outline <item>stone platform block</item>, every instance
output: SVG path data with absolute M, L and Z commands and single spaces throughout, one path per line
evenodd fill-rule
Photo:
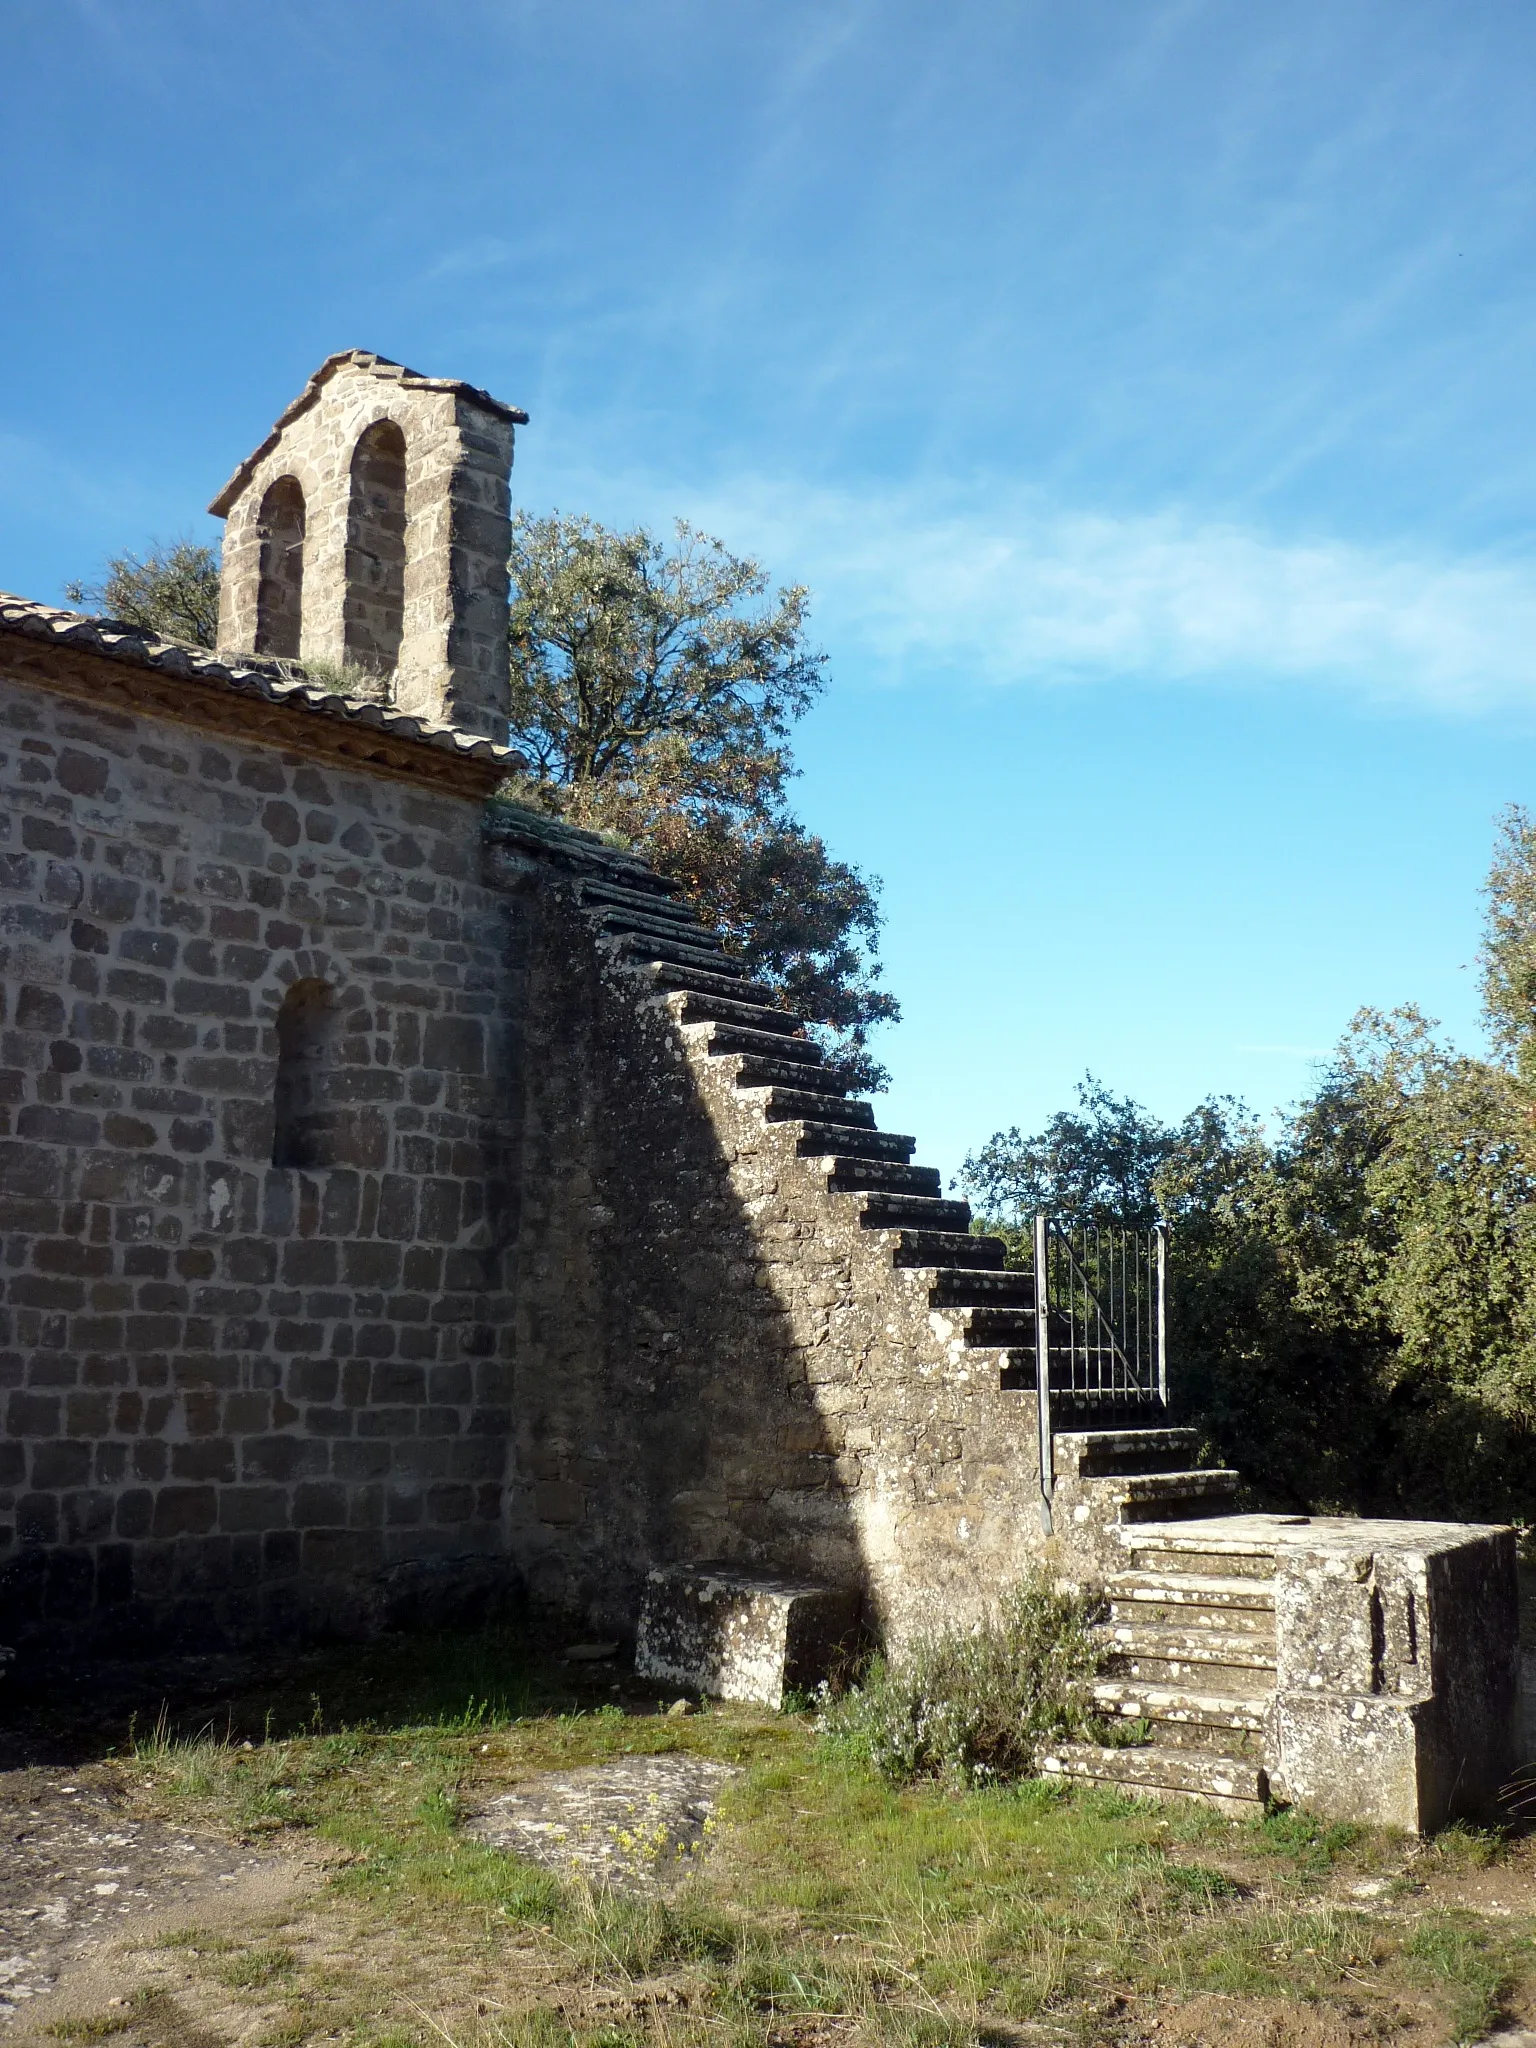
M 813 1691 L 856 1646 L 859 1598 L 853 1591 L 765 1576 L 726 1564 L 655 1567 L 648 1575 L 636 1649 L 636 1675 L 702 1695 L 780 1708 L 788 1693 Z

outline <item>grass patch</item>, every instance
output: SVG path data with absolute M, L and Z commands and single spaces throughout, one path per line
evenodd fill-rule
M 297 1959 L 292 1949 L 284 1946 L 274 1945 L 238 1950 L 216 1972 L 220 1981 L 232 1989 L 260 1989 L 290 1978 L 295 1971 Z
M 1476 1865 L 1486 1841 L 1464 1830 L 1414 1856 L 1401 1837 L 1292 1812 L 1241 1822 L 1192 1804 L 1165 1805 L 1003 1773 L 989 1737 L 931 1738 L 926 1772 L 892 1771 L 848 1721 L 830 1731 L 801 1716 L 722 1708 L 676 1719 L 600 1697 L 601 1682 L 522 1663 L 510 1638 L 349 1653 L 329 1672 L 249 1699 L 182 1732 L 163 1716 L 123 1763 L 150 1802 L 256 1842 L 324 1844 L 330 1862 L 319 1911 L 349 1931 L 318 1961 L 304 1945 L 231 1944 L 193 1928 L 175 1938 L 225 1994 L 263 2007 L 264 2048 L 327 2040 L 358 2048 L 504 2048 L 785 2048 L 829 2030 L 909 2048 L 945 2048 L 1035 2020 L 1094 2039 L 1102 2016 L 1203 1993 L 1300 2001 L 1358 2016 L 1430 2007 L 1458 2038 L 1532 1984 L 1532 1922 L 1515 1919 L 1491 1933 L 1468 1916 L 1436 1914 L 1427 1896 L 1368 1913 L 1350 1902 L 1351 1879 L 1410 1868 L 1421 1881 Z M 682 1750 L 744 1767 L 721 1801 L 717 1847 L 705 1866 L 669 1897 L 626 1898 L 580 1886 L 465 1837 L 464 1810 L 542 1770 Z M 1004 1711 L 1010 1744 L 1032 1739 L 1021 1715 L 1057 1712 L 1040 1685 Z
M 1507 1941 L 1484 1924 L 1462 1914 L 1443 1914 L 1424 1919 L 1404 1944 L 1404 1953 L 1424 1981 L 1444 1990 L 1453 2036 L 1458 2041 L 1470 2041 L 1490 2031 L 1504 2015 L 1506 2000 L 1518 1977 Z

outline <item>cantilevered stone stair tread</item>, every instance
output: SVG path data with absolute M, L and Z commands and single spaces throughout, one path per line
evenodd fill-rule
M 732 1022 L 684 1023 L 683 1028 L 691 1034 L 698 1034 L 698 1042 L 711 1055 L 738 1053 L 753 1054 L 807 1068 L 819 1067 L 823 1061 L 822 1049 L 813 1041 Z
M 829 1188 L 839 1192 L 850 1190 L 883 1190 L 935 1198 L 941 1193 L 941 1178 L 937 1170 L 881 1158 L 850 1153 L 823 1159 L 819 1162 L 826 1170 Z
M 975 1303 L 950 1302 L 945 1305 L 945 1312 L 959 1327 L 967 1345 L 983 1348 L 1008 1347 L 1034 1348 L 1037 1336 L 1035 1312 L 1031 1304 L 1006 1304 L 983 1300 Z
M 678 943 L 697 953 L 726 957 L 723 942 L 718 936 L 695 923 L 677 919 L 660 910 L 638 910 L 618 905 L 600 905 L 588 910 L 587 915 L 601 933 L 649 941 L 655 939 L 669 943 Z
M 889 1229 L 893 1240 L 892 1251 L 893 1263 L 900 1267 L 954 1270 L 964 1268 L 1002 1272 L 1006 1262 L 1006 1245 L 1002 1239 L 974 1234 L 966 1230 L 940 1230 L 915 1227 L 881 1226 Z
M 908 1226 L 956 1234 L 967 1231 L 971 1213 L 968 1204 L 939 1197 L 880 1191 L 849 1189 L 849 1196 L 864 1203 L 859 1219 L 863 1229 L 878 1230 Z
M 743 1057 L 736 1079 L 737 1093 L 755 1096 L 765 1121 L 834 1124 L 841 1130 L 854 1128 L 875 1132 L 874 1108 L 865 1101 L 849 1098 L 833 1069 L 796 1068 L 792 1063 Z
M 736 1025 L 785 1037 L 792 1037 L 804 1031 L 801 1020 L 782 1010 L 748 1000 L 727 997 L 717 993 L 685 989 L 668 991 L 666 1000 L 674 1015 L 687 1024 L 716 1022 Z
M 929 1304 L 935 1308 L 987 1304 L 1028 1309 L 1033 1315 L 1034 1301 L 1033 1276 L 1016 1270 L 979 1270 L 969 1267 L 939 1267 L 934 1268 L 930 1287 Z
M 1080 1477 L 1113 1477 L 1189 1467 L 1198 1445 L 1198 1433 L 1191 1429 L 1151 1428 L 1139 1429 L 1058 1432 L 1056 1453 L 1058 1470 L 1072 1470 Z
M 796 1149 L 801 1157 L 825 1160 L 847 1157 L 888 1160 L 906 1166 L 917 1142 L 909 1135 L 884 1132 L 875 1128 L 833 1123 L 822 1118 L 814 1122 L 807 1120 L 801 1122 Z

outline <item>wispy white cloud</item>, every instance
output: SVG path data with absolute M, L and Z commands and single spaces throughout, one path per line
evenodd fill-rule
M 432 282 L 446 278 L 477 275 L 503 267 L 512 260 L 515 252 L 511 244 L 502 237 L 483 235 L 471 239 L 447 251 L 432 264 L 425 274 L 425 281 Z
M 1057 507 L 1022 494 L 941 508 L 917 495 L 857 494 L 761 483 L 720 493 L 671 493 L 667 504 L 763 558 L 779 576 L 812 585 L 822 632 L 842 647 L 856 647 L 897 683 L 940 672 L 992 686 L 1115 680 L 1194 684 L 1301 683 L 1372 700 L 1463 713 L 1536 702 L 1536 566 L 1319 538 L 1295 539 L 1171 512 L 1122 517 Z

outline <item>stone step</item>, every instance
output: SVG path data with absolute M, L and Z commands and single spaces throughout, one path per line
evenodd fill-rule
M 775 992 L 766 985 L 747 979 L 744 972 L 714 971 L 662 961 L 636 962 L 665 993 L 686 991 L 719 996 L 730 1001 L 770 1008 L 775 1007 Z
M 663 934 L 605 930 L 598 934 L 617 949 L 623 958 L 647 965 L 666 963 L 695 967 L 724 976 L 746 979 L 744 971 L 734 970 L 729 956 L 719 949 L 709 950 L 701 943 L 684 943 Z
M 1128 1554 L 1129 1568 L 1172 1580 L 1185 1578 L 1260 1581 L 1267 1586 L 1275 1574 L 1274 1548 L 1260 1545 L 1239 1546 L 1204 1533 L 1197 1522 L 1192 1526 L 1179 1517 L 1166 1529 L 1153 1522 L 1126 1522 L 1114 1532 Z
M 1002 1239 L 969 1232 L 900 1227 L 893 1233 L 892 1260 L 895 1266 L 950 1272 L 958 1270 L 1002 1272 L 1005 1266 L 1007 1247 Z
M 1191 1429 L 1153 1428 L 1104 1431 L 1063 1431 L 1056 1434 L 1056 1465 L 1058 1473 L 1072 1473 L 1081 1478 L 1118 1476 L 1186 1468 L 1198 1445 L 1198 1433 Z
M 804 1030 L 804 1020 L 788 1012 L 769 1006 L 726 998 L 714 993 L 682 990 L 668 993 L 665 1001 L 679 1021 L 688 1024 L 718 1022 L 736 1025 L 777 1036 L 791 1037 Z
M 791 1076 L 797 1085 L 761 1084 L 755 1079 L 744 1081 L 740 1070 L 736 1078 L 737 1091 L 754 1096 L 766 1122 L 805 1121 L 847 1129 L 874 1130 L 874 1107 L 866 1101 L 844 1097 L 831 1070 L 807 1070 L 782 1061 L 767 1061 L 755 1058 L 743 1060 L 742 1067 L 754 1076 L 771 1067 L 780 1076 Z
M 928 1198 L 939 1197 L 943 1181 L 938 1170 L 844 1151 L 838 1156 L 825 1160 L 829 1191 L 877 1190 L 902 1193 Z
M 692 920 L 682 921 L 659 912 L 635 910 L 615 905 L 586 906 L 585 915 L 604 934 L 675 944 L 700 955 L 711 956 L 723 954 L 723 942 L 716 934 Z
M 1184 1737 L 1197 1736 L 1203 1745 L 1207 1737 L 1219 1737 L 1233 1731 L 1262 1736 L 1270 1691 L 1253 1698 L 1227 1691 L 1103 1676 L 1092 1687 L 1092 1697 L 1100 1710 L 1123 1720 L 1144 1720 L 1160 1730 L 1178 1731 Z M 1178 1746 L 1192 1746 L 1186 1738 Z
M 586 908 L 610 905 L 649 914 L 659 914 L 696 926 L 699 921 L 695 912 L 680 896 L 679 885 L 663 882 L 655 893 L 605 880 L 587 880 L 581 887 L 581 901 Z
M 1196 1689 L 1219 1688 L 1222 1698 L 1266 1703 L 1275 1689 L 1274 1669 L 1264 1670 L 1251 1667 L 1197 1664 L 1189 1660 L 1142 1658 L 1116 1654 L 1107 1658 L 1101 1675 L 1105 1680 L 1170 1689 Z
M 708 1022 L 684 1025 L 691 1041 L 712 1057 L 735 1053 L 755 1054 L 794 1064 L 800 1068 L 818 1067 L 823 1059 L 821 1049 L 814 1041 L 783 1036 L 777 1033 L 728 1022 Z
M 880 1159 L 902 1164 L 908 1163 L 916 1142 L 912 1136 L 882 1131 L 874 1128 L 857 1129 L 845 1124 L 823 1120 L 801 1122 L 796 1149 L 801 1156 L 823 1158 L 848 1156 L 869 1160 Z
M 1186 1617 L 1182 1623 L 1166 1624 L 1137 1617 L 1127 1622 L 1112 1615 L 1109 1621 L 1096 1627 L 1096 1637 L 1116 1657 L 1151 1659 L 1195 1665 L 1223 1666 L 1274 1673 L 1276 1653 L 1274 1632 L 1222 1628 L 1214 1620 L 1208 1625 Z
M 1033 1363 L 1036 1338 L 1036 1321 L 1033 1307 L 983 1303 L 971 1305 L 955 1305 L 950 1312 L 952 1320 L 959 1324 L 967 1346 L 986 1348 L 1007 1347 L 1027 1351 Z
M 1158 1623 L 1171 1619 L 1231 1628 L 1248 1627 L 1271 1630 L 1275 1596 L 1269 1580 L 1140 1569 L 1110 1573 L 1103 1587 L 1110 1600 L 1112 1617 L 1117 1618 L 1122 1608 L 1126 1618 Z
M 1151 1745 L 1113 1748 L 1093 1744 L 1057 1743 L 1040 1757 L 1040 1770 L 1045 1777 L 1110 1787 L 1137 1797 L 1190 1799 L 1211 1805 L 1235 1818 L 1257 1816 L 1269 1805 L 1269 1781 L 1262 1764 L 1254 1760 Z
M 938 1268 L 933 1275 L 929 1295 L 930 1307 L 938 1309 L 957 1307 L 992 1306 L 1027 1311 L 1032 1319 L 1034 1306 L 1033 1275 L 1013 1270 L 998 1271 L 968 1267 Z
M 908 1226 L 956 1234 L 964 1232 L 969 1224 L 971 1213 L 967 1202 L 893 1192 L 871 1191 L 849 1191 L 864 1202 L 859 1221 L 864 1229 L 879 1230 Z
M 1219 1514 L 1234 1499 L 1241 1476 L 1233 1469 L 1213 1468 L 1142 1474 L 1125 1474 L 1099 1483 L 1112 1488 L 1121 1505 L 1121 1522 L 1180 1519 Z

